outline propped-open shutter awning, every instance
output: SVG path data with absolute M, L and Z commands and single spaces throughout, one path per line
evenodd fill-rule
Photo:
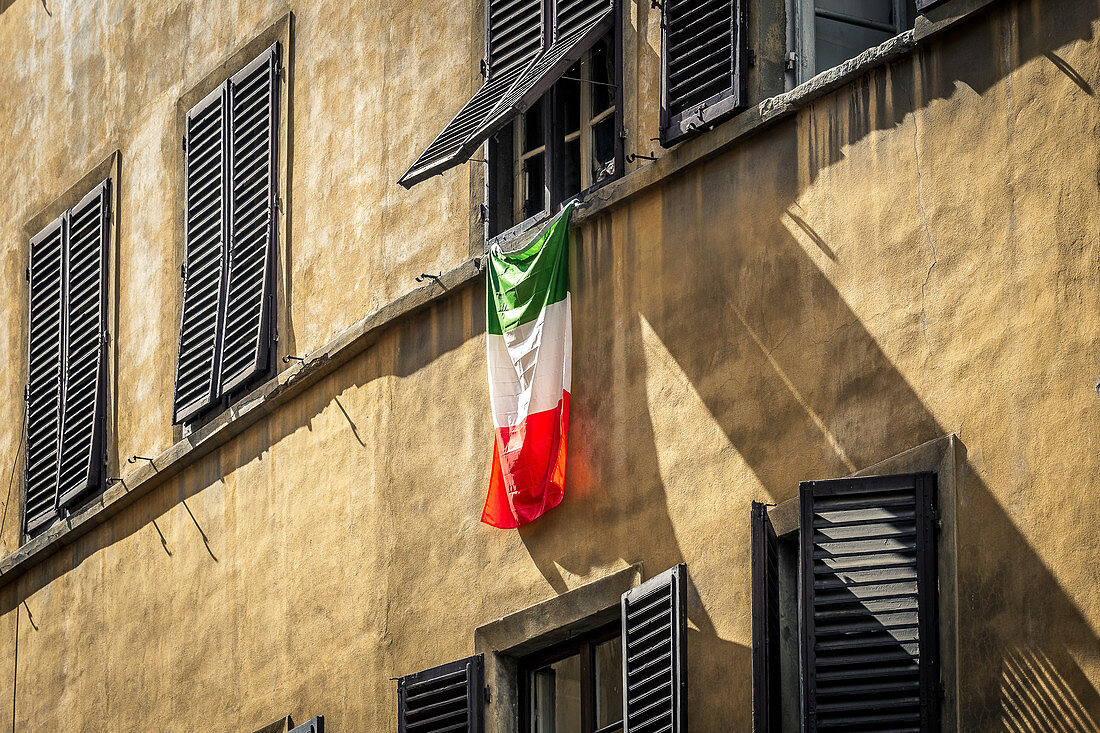
M 107 398 L 107 286 L 110 180 L 104 180 L 67 213 L 67 242 L 65 333 L 62 404 L 62 417 L 58 463 L 58 507 L 69 506 L 90 492 L 101 490 L 105 478 Z
M 29 270 L 29 326 L 27 410 L 27 432 L 25 466 L 25 495 L 24 530 L 30 533 L 56 517 L 57 459 L 61 412 L 61 383 L 64 251 L 64 234 L 65 218 L 63 214 L 31 239 Z
M 687 715 L 686 606 L 687 578 L 686 565 L 680 564 L 625 593 L 621 601 L 623 662 L 624 733 L 644 733 L 660 731 L 664 733 L 687 733 Z
M 398 733 L 482 733 L 484 726 L 483 706 L 484 702 L 484 657 L 479 654 L 399 678 L 398 683 Z
M 228 227 L 224 193 L 228 164 L 226 125 L 227 90 L 222 84 L 187 114 L 186 131 L 185 257 L 183 299 L 174 400 L 174 422 L 183 422 L 213 404 L 216 392 L 215 379 L 224 272 L 224 250 Z
M 421 155 L 398 182 L 406 188 L 467 161 L 480 145 L 516 115 L 528 108 L 605 33 L 614 26 L 614 0 L 562 0 L 558 3 L 552 42 L 547 46 L 543 43 L 542 0 L 489 0 L 489 68 L 486 82 Z
M 229 129 L 232 158 L 230 168 L 230 232 L 223 344 L 219 374 L 221 393 L 229 392 L 267 368 L 270 355 L 273 313 L 275 218 L 279 52 L 279 44 L 275 44 L 229 80 Z
M 805 482 L 800 485 L 801 614 L 804 730 L 938 730 L 939 686 L 934 523 L 935 474 L 924 473 Z

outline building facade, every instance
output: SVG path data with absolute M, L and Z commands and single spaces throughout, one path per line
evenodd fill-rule
M 0 522 L 0 728 L 16 731 L 281 731 L 323 715 L 326 731 L 613 731 L 727 731 L 815 729 L 1100 730 L 1100 504 L 1095 498 L 1100 426 L 1100 4 L 1078 0 L 811 1 L 375 1 L 0 0 L 0 278 L 0 337 L 10 365 L 0 379 L 0 465 L 11 475 Z M 517 531 L 480 523 L 494 439 L 486 376 L 485 252 L 527 242 L 570 200 L 573 334 L 570 439 L 564 503 Z M 667 684 L 655 693 L 631 656 L 653 593 L 667 593 L 668 615 L 653 622 Z M 457 697 L 422 685 L 445 664 L 465 681 Z M 872 567 L 843 559 L 885 552 L 892 558 Z

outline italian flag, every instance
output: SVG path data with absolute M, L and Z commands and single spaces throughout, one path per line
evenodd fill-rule
M 481 521 L 498 528 L 515 528 L 531 522 L 561 502 L 565 477 L 571 373 L 571 324 L 568 261 L 568 229 L 572 203 L 528 246 L 510 254 L 491 247 L 487 263 L 487 352 L 489 387 L 494 427 L 494 451 L 490 483 Z

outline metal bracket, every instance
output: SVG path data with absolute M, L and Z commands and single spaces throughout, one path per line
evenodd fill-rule
M 287 364 L 292 360 L 294 360 L 303 363 L 305 362 L 305 358 L 300 356 L 293 355 L 287 354 L 282 357 L 282 363 Z
M 180 275 L 181 279 L 186 280 L 186 265 L 185 263 L 181 263 L 180 268 Z
M 791 71 L 795 70 L 797 63 L 798 59 L 798 55 L 795 51 L 791 51 L 787 54 L 785 67 L 787 71 Z
M 442 287 L 441 275 L 435 275 L 427 273 L 422 273 L 415 278 L 416 282 L 423 282 L 428 279 L 435 281 L 434 282 Z
M 640 154 L 632 153 L 626 156 L 626 160 L 628 163 L 632 163 L 639 159 L 654 161 L 658 159 L 656 156 Z

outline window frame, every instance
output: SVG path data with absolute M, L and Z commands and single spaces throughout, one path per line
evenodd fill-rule
M 523 192 L 522 150 L 524 110 L 483 144 L 486 155 L 484 163 L 483 238 L 485 248 L 506 242 L 545 222 L 572 200 L 580 200 L 606 185 L 622 177 L 625 171 L 624 102 L 623 1 L 613 0 L 613 22 L 610 34 L 615 89 L 611 114 L 614 119 L 614 174 L 583 188 L 584 175 L 582 171 L 582 189 L 575 192 L 565 192 L 562 185 L 564 176 L 562 150 L 565 135 L 559 135 L 558 107 L 559 77 L 542 96 L 544 143 L 544 194 L 546 203 L 542 211 L 533 212 L 522 218 Z M 494 231 L 493 223 L 497 215 L 495 207 L 499 197 L 495 188 L 499 177 L 493 170 L 498 165 L 502 169 L 510 169 L 511 181 L 512 224 Z M 498 135 L 512 134 L 510 149 L 511 165 L 495 160 Z M 548 45 L 552 35 L 552 6 L 556 0 L 543 0 L 544 33 Z M 581 93 L 581 139 L 591 139 L 594 122 L 584 120 L 585 98 L 591 99 L 591 94 Z M 485 52 L 488 56 L 488 9 L 486 0 Z M 577 64 L 589 59 L 592 49 L 588 48 Z M 581 142 L 581 163 L 585 164 L 585 145 Z M 583 91 L 592 81 L 581 81 Z
M 219 396 L 209 405 L 180 420 L 175 420 L 175 374 L 179 358 L 179 325 L 182 321 L 184 298 L 183 278 L 179 280 L 174 296 L 176 330 L 171 343 L 173 380 L 167 399 L 172 403 L 173 440 L 180 440 L 216 420 L 257 387 L 290 367 L 281 357 L 296 353 L 295 345 L 284 338 L 286 330 L 279 327 L 290 317 L 287 296 L 291 274 L 291 263 L 287 253 L 291 251 L 289 222 L 292 210 L 289 184 L 293 145 L 291 126 L 293 117 L 293 86 L 295 58 L 291 29 L 293 14 L 288 12 L 242 44 L 216 64 L 176 100 L 176 172 L 173 178 L 173 204 L 177 209 L 174 234 L 176 269 L 186 264 L 187 243 L 187 154 L 184 148 L 188 116 L 203 100 L 215 94 L 229 80 L 242 74 L 275 43 L 279 45 L 278 74 L 274 103 L 277 109 L 274 130 L 273 190 L 275 195 L 272 227 L 273 231 L 270 295 L 270 332 L 267 368 Z M 232 216 L 228 208 L 225 216 Z
M 93 485 L 89 485 L 78 491 L 70 491 L 59 504 L 62 493 L 55 485 L 53 514 L 27 529 L 27 444 L 30 427 L 29 407 L 25 405 L 18 460 L 22 465 L 18 500 L 19 542 L 23 544 L 41 535 L 58 523 L 102 496 L 110 483 L 109 477 L 117 474 L 117 381 L 118 283 L 118 219 L 120 206 L 121 154 L 116 149 L 95 165 L 61 195 L 54 199 L 23 224 L 24 239 L 23 255 L 27 279 L 20 289 L 22 305 L 20 315 L 23 342 L 19 357 L 22 361 L 20 373 L 25 390 L 29 389 L 31 360 L 30 349 L 30 311 L 31 305 L 30 244 L 49 228 L 60 227 L 63 232 L 63 250 L 67 250 L 68 240 L 67 224 L 61 223 L 70 211 L 84 205 L 102 186 L 106 185 L 103 255 L 104 272 L 101 281 L 103 297 L 103 342 L 102 410 L 97 420 L 101 422 L 97 436 L 93 436 L 92 453 L 103 458 Z M 56 436 L 59 445 L 64 409 L 59 402 Z M 68 306 L 63 284 L 61 319 L 65 322 Z M 64 349 L 58 379 L 65 379 Z M 63 331 L 60 336 L 63 344 L 69 338 Z M 54 459 L 59 463 L 62 457 L 59 451 Z M 63 389 L 58 399 L 63 399 Z
M 601 728 L 596 728 L 596 687 L 595 652 L 598 645 L 622 637 L 621 621 L 616 620 L 602 625 L 596 628 L 521 657 L 518 661 L 517 683 L 519 687 L 519 721 L 518 730 L 522 733 L 532 733 L 530 724 L 531 708 L 531 694 L 530 677 L 533 672 L 578 653 L 580 660 L 583 682 L 581 699 L 581 725 L 585 733 L 610 733 L 623 730 L 625 718 Z

